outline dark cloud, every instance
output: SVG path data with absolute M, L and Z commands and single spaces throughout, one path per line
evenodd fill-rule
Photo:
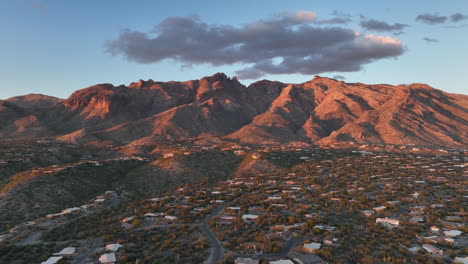
M 423 37 L 423 40 L 429 43 L 436 43 L 440 41 L 437 39 L 425 37 L 424 39 Z
M 361 26 L 362 27 L 368 30 L 377 31 L 400 31 L 409 25 L 400 23 L 390 24 L 383 21 L 379 21 L 374 19 L 370 19 L 368 20 L 362 20 L 360 24 Z
M 468 19 L 468 16 L 466 15 L 464 15 L 460 13 L 455 13 L 457 14 L 454 14 L 450 16 L 450 20 L 455 23 L 460 21 Z
M 402 43 L 396 38 L 361 34 L 349 29 L 338 27 L 314 27 L 313 24 L 317 22 L 315 13 L 307 11 L 300 11 L 296 13 L 284 12 L 271 19 L 260 20 L 238 27 L 227 25 L 214 25 L 205 23 L 197 17 L 171 17 L 164 20 L 148 33 L 125 29 L 117 38 L 106 43 L 106 50 L 114 55 L 121 55 L 131 61 L 139 63 L 154 63 L 167 59 L 171 59 L 185 65 L 208 64 L 215 66 L 226 65 L 245 65 L 236 72 L 239 78 L 250 79 L 256 79 L 266 74 L 289 74 L 293 73 L 309 75 L 327 72 L 348 72 L 361 70 L 362 66 L 379 59 L 396 57 L 402 54 L 404 50 Z
M 346 78 L 344 76 L 340 75 L 334 75 L 332 78 L 336 80 L 345 80 Z
M 448 18 L 445 16 L 441 16 L 437 14 L 421 14 L 416 17 L 416 21 L 420 21 L 424 23 L 432 25 L 435 24 L 441 24 L 446 22 Z

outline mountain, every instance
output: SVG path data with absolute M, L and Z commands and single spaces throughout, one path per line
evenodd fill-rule
M 330 145 L 341 142 L 426 145 L 433 146 L 468 147 L 468 95 L 446 93 L 424 84 L 399 85 L 395 86 L 384 84 L 372 85 L 345 82 L 316 76 L 310 81 L 299 84 L 290 84 L 265 80 L 253 83 L 247 87 L 222 73 L 200 79 L 183 82 L 160 82 L 140 80 L 129 85 L 98 84 L 75 92 L 67 99 L 60 99 L 43 95 L 27 95 L 0 101 L 0 138 L 8 139 L 48 137 L 71 143 L 85 143 L 93 141 L 112 141 L 118 144 L 143 144 L 151 142 L 212 139 L 251 144 L 287 144 L 292 143 Z

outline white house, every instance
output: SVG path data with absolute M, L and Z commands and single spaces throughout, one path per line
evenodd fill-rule
M 259 260 L 254 259 L 250 258 L 245 258 L 239 257 L 237 258 L 236 258 L 234 263 L 237 264 L 259 264 Z
M 380 223 L 387 224 L 395 226 L 399 226 L 399 220 L 395 219 L 387 218 L 376 218 L 376 223 Z
M 75 254 L 76 250 L 74 247 L 67 247 L 63 249 L 60 252 L 52 254 L 55 256 L 60 256 L 67 257 L 71 256 Z
M 259 217 L 258 215 L 248 214 L 243 214 L 241 218 L 245 221 L 250 220 L 254 220 L 258 218 Z
M 109 254 L 104 254 L 99 257 L 99 262 L 103 264 L 112 264 L 116 262 L 116 260 L 115 253 L 107 253 Z
M 71 207 L 73 208 L 68 208 L 62 211 L 62 213 L 66 214 L 76 212 L 78 212 L 82 209 L 79 207 Z
M 455 257 L 454 262 L 455 263 L 468 264 L 468 257 Z
M 459 230 L 446 230 L 448 231 L 444 231 L 444 235 L 450 237 L 455 237 L 461 235 L 463 232 Z
M 50 258 L 45 261 L 40 263 L 43 264 L 54 264 L 61 260 L 64 257 L 60 256 L 51 256 L 53 257 L 48 257 Z
M 271 261 L 268 263 L 272 264 L 294 264 L 291 260 L 285 259 L 279 259 L 281 260 Z

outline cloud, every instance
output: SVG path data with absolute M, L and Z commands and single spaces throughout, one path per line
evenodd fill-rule
M 209 64 L 213 66 L 230 65 L 238 66 L 240 69 L 236 71 L 237 77 L 245 79 L 256 79 L 268 74 L 300 74 L 309 75 L 327 72 L 349 72 L 361 70 L 364 65 L 380 59 L 389 58 L 394 58 L 404 53 L 403 44 L 396 38 L 361 34 L 349 29 L 338 27 L 315 27 L 316 17 L 315 13 L 307 11 L 293 13 L 284 12 L 272 18 L 255 21 L 239 27 L 228 25 L 208 24 L 204 22 L 197 16 L 185 17 L 170 17 L 155 26 L 152 31 L 146 33 L 129 29 L 123 30 L 117 38 L 106 42 L 106 50 L 114 55 L 120 55 L 131 61 L 138 63 L 155 63 L 169 59 L 186 65 Z
M 344 76 L 340 75 L 334 75 L 332 78 L 336 80 L 345 80 L 346 78 Z
M 344 24 L 348 23 L 352 21 L 352 17 L 350 14 L 342 13 L 336 10 L 334 10 L 331 15 L 334 17 L 327 19 L 323 19 L 316 21 L 316 24 Z
M 438 39 L 430 38 L 427 37 L 423 38 L 423 40 L 429 43 L 437 43 L 440 41 Z
M 416 21 L 420 21 L 424 23 L 432 25 L 435 24 L 441 24 L 446 22 L 448 18 L 445 16 L 441 16 L 437 14 L 421 14 L 416 17 Z
M 466 15 L 464 15 L 460 13 L 455 13 L 457 14 L 453 14 L 450 16 L 450 20 L 455 23 L 456 23 L 460 21 L 468 19 L 468 16 Z
M 320 24 L 344 24 L 348 23 L 352 21 L 352 19 L 348 17 L 332 17 L 334 18 L 319 20 L 315 23 Z
M 370 19 L 368 20 L 362 20 L 360 24 L 361 26 L 362 27 L 368 30 L 377 31 L 400 31 L 409 25 L 400 23 L 390 24 L 383 21 L 379 21 L 374 19 Z

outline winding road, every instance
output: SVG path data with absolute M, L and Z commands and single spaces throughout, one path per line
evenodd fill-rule
M 211 229 L 209 228 L 208 223 L 209 220 L 218 215 L 225 206 L 226 205 L 220 205 L 212 211 L 199 225 L 200 228 L 203 232 L 207 238 L 208 241 L 210 245 L 210 255 L 207 260 L 206 260 L 202 263 L 207 264 L 215 264 L 220 260 L 224 260 L 224 251 L 220 241 L 218 239 Z

